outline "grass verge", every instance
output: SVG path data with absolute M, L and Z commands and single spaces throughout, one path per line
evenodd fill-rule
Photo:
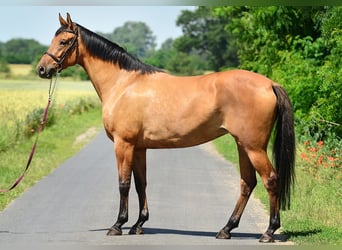
M 84 144 L 92 138 L 88 138 L 78 143 L 74 143 L 77 136 L 85 132 L 90 128 L 95 128 L 97 132 L 102 128 L 101 115 L 101 108 L 94 108 L 80 114 L 75 114 L 71 115 L 67 113 L 60 115 L 56 124 L 43 131 L 40 135 L 36 152 L 30 168 L 21 184 L 15 189 L 5 194 L 0 195 L 0 211 L 4 209 L 11 201 L 19 196 L 26 190 L 33 185 L 40 179 L 48 174 L 64 161 L 73 155 L 81 149 Z M 25 166 L 35 138 L 33 135 L 31 138 L 15 145 L 10 149 L 0 153 L 0 178 L 1 188 L 8 188 L 12 183 L 20 174 Z
M 312 245 L 342 245 L 342 228 L 341 224 L 342 218 L 342 196 L 341 173 L 339 169 L 335 170 L 327 168 L 319 168 L 314 176 L 308 172 L 308 167 L 301 159 L 301 157 L 297 157 L 296 166 L 296 182 L 294 191 L 292 195 L 291 204 L 291 210 L 281 212 L 282 224 L 282 230 L 289 238 L 289 240 L 297 244 Z M 214 141 L 217 149 L 224 157 L 232 162 L 238 167 L 238 162 L 237 151 L 234 139 L 230 136 L 224 136 Z M 268 196 L 259 177 L 258 177 L 258 183 L 254 193 L 269 209 Z M 297 151 L 298 156 L 303 149 L 299 147 Z
M 90 138 L 80 140 L 78 135 L 85 133 L 90 127 L 93 134 L 102 127 L 101 116 L 101 106 L 95 91 L 92 85 L 89 81 L 77 81 L 60 78 L 57 87 L 45 126 L 44 130 L 40 135 L 38 145 L 30 169 L 27 173 L 22 183 L 14 190 L 6 194 L 0 195 L 0 210 L 4 209 L 12 200 L 21 195 L 24 191 L 50 172 L 62 162 L 77 152 Z M 43 111 L 47 102 L 47 93 L 49 86 L 49 81 L 41 79 L 33 78 L 24 79 L 20 77 L 16 79 L 0 79 L 0 188 L 5 189 L 9 187 L 21 173 L 25 167 L 35 139 L 35 134 L 40 125 Z M 26 68 L 19 68 L 18 65 L 14 67 L 19 73 Z M 77 137 L 77 143 L 74 143 Z

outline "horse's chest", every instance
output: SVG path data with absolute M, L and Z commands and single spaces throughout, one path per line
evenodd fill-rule
M 131 138 L 135 137 L 139 132 L 140 123 L 141 117 L 141 111 L 139 111 L 139 107 L 134 105 L 134 102 L 128 105 L 124 102 L 120 101 L 108 103 L 103 104 L 102 117 L 103 115 L 103 123 L 106 131 L 114 136 L 119 136 L 122 138 Z

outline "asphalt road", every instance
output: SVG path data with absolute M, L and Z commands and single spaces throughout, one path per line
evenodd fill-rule
M 260 202 L 252 197 L 241 220 L 240 227 L 233 231 L 231 240 L 219 240 L 215 238 L 216 233 L 225 225 L 234 207 L 239 191 L 239 175 L 234 167 L 215 153 L 211 144 L 207 144 L 192 148 L 164 150 L 148 150 L 148 186 L 147 191 L 150 214 L 150 219 L 145 224 L 145 235 L 127 235 L 130 226 L 134 224 L 138 215 L 138 204 L 134 186 L 130 189 L 129 222 L 125 225 L 122 236 L 106 236 L 107 229 L 113 225 L 117 216 L 119 196 L 116 165 L 112 142 L 102 132 L 76 155 L 65 162 L 58 168 L 27 191 L 24 195 L 13 202 L 0 214 L 0 246 L 4 247 L 13 245 L 26 246 L 30 244 L 65 245 L 248 245 L 260 244 L 258 240 L 268 225 L 268 217 L 267 212 Z

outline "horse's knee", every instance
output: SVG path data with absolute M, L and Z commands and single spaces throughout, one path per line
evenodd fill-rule
M 130 187 L 130 181 L 120 181 L 119 184 L 119 190 L 121 195 L 128 196 Z

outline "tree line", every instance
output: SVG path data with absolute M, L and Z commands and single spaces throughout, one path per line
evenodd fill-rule
M 11 64 L 31 64 L 35 59 L 39 55 L 40 55 L 46 51 L 47 47 L 41 44 L 37 41 L 33 39 L 28 39 L 16 38 L 10 40 L 6 42 L 0 42 L 0 56 L 1 60 Z

